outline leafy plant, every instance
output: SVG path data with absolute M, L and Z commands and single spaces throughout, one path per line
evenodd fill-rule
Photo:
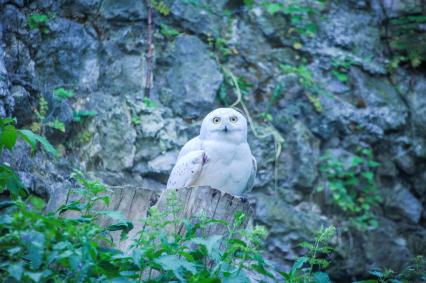
M 412 260 L 411 264 L 406 267 L 399 274 L 390 269 L 385 269 L 383 270 L 379 269 L 371 270 L 369 273 L 375 277 L 374 279 L 371 279 L 354 282 L 355 283 L 401 283 L 422 282 L 426 282 L 426 259 L 422 256 L 417 256 Z
M 39 100 L 38 107 L 37 111 L 36 109 L 35 112 L 37 117 L 40 121 L 45 120 L 48 109 L 49 109 L 47 100 L 42 96 L 41 96 Z
M 47 152 L 57 157 L 57 153 L 54 147 L 43 137 L 33 133 L 30 130 L 16 129 L 15 124 L 16 120 L 13 118 L 0 118 L 0 155 L 4 149 L 13 150 L 17 140 L 21 139 L 26 142 L 31 146 L 33 152 L 36 148 L 39 142 Z M 12 167 L 4 162 L 1 162 L 0 167 L 0 193 L 2 193 L 6 190 L 8 190 L 12 197 L 24 196 L 27 192 Z
M 64 123 L 63 123 L 57 119 L 56 119 L 52 122 L 50 122 L 46 124 L 48 126 L 54 129 L 58 130 L 63 133 L 65 133 L 65 127 Z
M 161 25 L 160 23 L 160 33 L 166 37 L 175 37 L 181 34 L 180 33 L 180 32 L 174 28 L 168 25 L 162 23 Z
M 333 249 L 328 243 L 335 234 L 336 230 L 334 226 L 330 226 L 326 228 L 322 227 L 316 234 L 314 243 L 306 242 L 301 243 L 300 246 L 307 249 L 307 255 L 297 259 L 288 273 L 282 271 L 281 273 L 288 283 L 309 283 L 313 282 L 320 283 L 327 283 L 331 282 L 326 272 L 320 271 L 325 269 L 330 265 L 330 261 L 324 257 L 331 253 Z M 316 266 L 318 270 L 315 270 Z
M 97 115 L 97 112 L 93 111 L 75 111 L 73 116 L 73 120 L 80 123 L 84 121 L 83 120 L 88 118 L 93 117 Z
M 49 19 L 48 15 L 40 13 L 32 13 L 27 19 L 27 23 L 30 29 L 38 29 L 43 33 L 49 33 L 49 30 L 47 25 L 49 20 Z
M 141 120 L 137 115 L 133 115 L 131 119 L 132 124 L 136 125 L 140 125 L 141 124 Z
M 143 103 L 149 108 L 156 108 L 156 104 L 153 100 L 148 97 L 144 96 L 146 97 L 143 97 Z
M 302 86 L 304 90 L 304 94 L 305 94 L 308 100 L 313 106 L 315 110 L 319 113 L 323 112 L 323 108 L 318 97 L 320 95 L 328 95 L 328 92 L 318 85 L 319 83 L 314 81 L 313 76 L 310 70 L 306 66 L 302 65 L 296 67 L 288 65 L 281 65 L 282 71 L 287 74 L 295 74 L 299 78 L 299 82 L 301 86 Z
M 154 9 L 159 13 L 165 16 L 168 16 L 170 13 L 170 8 L 163 2 L 165 1 L 159 0 L 150 0 L 153 8 Z
M 328 151 L 321 159 L 320 171 L 325 175 L 326 183 L 317 187 L 317 191 L 330 190 L 332 201 L 336 205 L 348 215 L 352 224 L 357 228 L 362 230 L 371 227 L 377 227 L 378 225 L 372 210 L 379 205 L 382 199 L 379 189 L 375 181 L 375 175 L 374 171 L 380 164 L 374 161 L 372 151 L 366 148 L 358 150 L 358 154 L 351 159 L 350 163 L 346 163 L 332 156 Z
M 260 114 L 259 112 L 259 117 L 265 121 L 265 122 L 269 122 L 273 120 L 273 118 L 272 114 L 271 114 L 267 112 L 261 112 Z
M 426 61 L 426 37 L 419 26 L 426 24 L 426 16 L 422 15 L 411 15 L 392 19 L 390 20 L 388 28 L 388 38 L 389 46 L 394 53 L 389 66 L 389 70 L 392 71 L 397 68 L 400 63 L 406 62 L 410 63 L 411 67 L 416 68 Z
M 289 17 L 290 26 L 287 32 L 290 34 L 295 32 L 300 35 L 314 36 L 318 30 L 317 26 L 313 20 L 313 16 L 317 14 L 319 10 L 317 6 L 322 5 L 324 1 L 315 1 L 308 2 L 300 1 L 287 1 L 279 2 L 265 1 L 261 2 L 261 6 L 270 14 L 281 13 Z M 300 49 L 302 43 L 298 42 L 294 42 L 295 49 Z
M 168 282 L 176 280 L 183 282 L 228 282 L 247 282 L 247 276 L 245 270 L 254 270 L 266 276 L 272 276 L 266 269 L 271 267 L 263 258 L 258 250 L 267 231 L 262 227 L 257 226 L 250 230 L 246 230 L 241 227 L 245 216 L 241 213 L 236 214 L 232 223 L 221 220 L 209 219 L 203 213 L 195 219 L 181 219 L 180 214 L 183 209 L 172 192 L 168 196 L 166 210 L 160 211 L 155 207 L 151 208 L 150 215 L 144 222 L 144 229 L 139 233 L 139 237 L 132 246 L 138 247 L 137 265 L 142 267 L 140 279 L 145 273 L 148 281 L 159 282 Z M 210 225 L 224 225 L 229 232 L 225 235 L 212 235 L 206 236 L 206 231 Z
M 120 251 L 107 247 L 112 244 L 109 235 L 110 231 L 121 229 L 126 232 L 132 227 L 115 212 L 90 210 L 97 201 L 108 202 L 108 197 L 103 195 L 106 188 L 101 183 L 84 179 L 78 170 L 74 175 L 81 187 L 75 190 L 80 192 L 84 198 L 80 201 L 72 202 L 61 207 L 61 211 L 72 209 L 82 212 L 81 218 L 71 219 L 63 218 L 53 213 L 44 214 L 42 211 L 44 207 L 44 200 L 33 196 L 25 201 L 19 199 L 13 202 L 3 203 L 3 207 L 7 206 L 4 217 L 0 218 L 0 244 L 1 248 L 0 253 L 0 277 L 8 281 L 15 280 L 19 282 L 93 282 L 93 280 L 106 281 L 110 278 L 119 277 L 120 272 L 127 270 L 129 263 L 124 259 L 115 257 L 122 255 Z M 101 216 L 109 216 L 120 219 L 117 224 L 104 228 L 96 224 L 95 219 Z
M 53 91 L 54 97 L 58 99 L 68 99 L 76 95 L 75 94 L 72 90 L 67 90 L 61 87 L 62 88 L 58 88 Z
M 349 69 L 353 62 L 352 60 L 348 59 L 341 60 L 333 59 L 332 61 L 332 65 L 333 67 L 331 72 L 333 75 L 335 77 L 340 81 L 344 83 L 346 83 L 348 80 L 349 79 L 348 74 Z

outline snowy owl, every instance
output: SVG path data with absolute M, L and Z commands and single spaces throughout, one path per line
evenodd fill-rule
M 170 175 L 167 185 L 167 189 L 194 186 L 209 186 L 231 194 L 240 196 L 244 195 L 250 191 L 253 185 L 257 167 L 255 159 L 252 154 L 249 146 L 247 142 L 247 121 L 245 117 L 237 111 L 231 108 L 218 108 L 207 115 L 204 119 L 201 126 L 200 135 L 192 139 L 185 144 L 179 153 L 177 161 Z

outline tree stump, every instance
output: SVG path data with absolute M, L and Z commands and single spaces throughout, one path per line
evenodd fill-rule
M 235 213 L 239 211 L 245 214 L 245 218 L 242 224 L 244 228 L 252 224 L 253 209 L 249 202 L 244 198 L 231 195 L 209 187 L 194 187 L 164 190 L 159 197 L 157 192 L 146 188 L 128 187 L 112 187 L 112 192 L 106 194 L 111 198 L 108 207 L 100 202 L 92 208 L 97 211 L 108 210 L 120 212 L 129 221 L 133 223 L 134 227 L 128 234 L 128 238 L 120 242 L 120 231 L 111 232 L 116 248 L 127 251 L 129 247 L 137 236 L 137 234 L 143 227 L 143 221 L 148 215 L 149 209 L 155 205 L 159 211 L 165 211 L 167 208 L 167 199 L 172 193 L 176 193 L 176 198 L 179 205 L 183 208 L 178 216 L 181 219 L 194 219 L 203 214 L 208 218 L 223 220 L 229 223 L 233 223 Z M 215 234 L 218 235 L 225 235 L 228 231 L 224 225 L 218 224 L 211 224 L 206 231 L 206 236 Z M 56 210 L 60 205 L 64 203 L 65 198 L 63 193 L 56 194 L 58 199 L 53 199 L 49 200 L 50 205 L 49 210 Z M 106 227 L 115 222 L 111 218 L 101 216 L 98 221 L 100 225 Z M 80 216 L 75 211 L 68 211 L 62 214 L 66 217 L 74 218 Z M 82 197 L 75 195 L 71 195 L 68 200 L 69 201 L 78 199 Z M 181 226 L 179 231 L 184 232 Z
M 245 197 L 238 197 L 207 186 L 202 186 L 200 187 L 190 187 L 175 189 L 171 189 L 163 191 L 157 204 L 156 205 L 160 211 L 165 210 L 167 205 L 167 197 L 175 192 L 179 203 L 180 203 L 183 208 L 179 216 L 182 219 L 190 219 L 198 217 L 203 214 L 210 219 L 223 220 L 229 223 L 234 222 L 234 216 L 237 212 L 241 212 L 245 214 L 245 218 L 242 224 L 244 228 L 252 224 L 253 208 Z M 213 235 L 222 235 L 228 232 L 226 226 L 219 224 L 214 224 L 209 226 L 206 232 L 206 236 Z

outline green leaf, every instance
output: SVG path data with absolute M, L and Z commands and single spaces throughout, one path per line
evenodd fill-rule
M 56 211 L 60 213 L 68 210 L 78 211 L 82 211 L 85 207 L 86 206 L 79 201 L 73 201 L 67 204 L 61 205 Z
M 36 149 L 36 145 L 38 141 L 41 144 L 45 151 L 56 157 L 58 156 L 58 154 L 55 148 L 50 144 L 46 138 L 36 134 L 29 130 L 22 129 L 24 130 L 18 130 L 19 135 L 32 147 L 33 151 Z
M 266 6 L 266 10 L 268 13 L 273 15 L 274 14 L 283 9 L 282 4 L 278 3 L 268 3 Z
M 27 272 L 26 275 L 35 282 L 40 282 L 41 277 L 42 279 L 43 273 L 44 272 Z
M 96 116 L 97 114 L 97 112 L 95 111 L 76 111 L 75 113 L 74 111 L 73 120 L 76 122 L 82 122 L 83 120 L 83 119 Z
M 112 231 L 117 231 L 121 230 L 127 233 L 134 228 L 134 227 L 133 223 L 129 221 L 124 221 L 126 222 L 121 222 L 114 224 L 112 224 L 107 227 L 107 230 Z
M 327 273 L 323 272 L 315 272 L 313 276 L 314 280 L 315 283 L 331 283 L 330 279 Z
M 208 254 L 211 258 L 215 260 L 219 260 L 220 258 L 220 254 L 219 249 L 221 241 L 223 237 L 222 235 L 212 235 L 205 239 L 199 238 L 195 238 L 191 241 L 196 244 L 203 245 L 206 249 Z
M 222 282 L 225 283 L 249 283 L 250 281 L 246 274 L 243 270 L 238 270 L 240 271 L 235 271 L 231 273 L 229 277 L 225 277 Z
M 301 257 L 297 259 L 293 265 L 290 271 L 291 276 L 292 275 L 296 273 L 295 272 L 301 268 L 309 259 L 308 257 Z
M 12 125 L 7 125 L 3 127 L 0 137 L 0 148 L 4 147 L 3 146 L 11 150 L 15 144 L 16 143 L 17 135 L 16 128 Z
M 28 252 L 27 257 L 30 261 L 32 270 L 33 269 L 38 269 L 41 265 L 44 252 L 44 248 L 45 238 L 44 234 L 34 230 L 30 231 L 26 231 L 21 233 L 21 239 L 23 243 L 26 247 Z
M 48 126 L 59 131 L 63 133 L 65 133 L 65 127 L 64 123 L 63 123 L 57 119 L 56 119 L 52 122 L 47 123 L 47 127 Z
M 0 164 L 0 192 L 3 192 L 6 187 L 12 195 L 15 196 L 25 196 L 26 193 L 28 193 L 20 181 L 19 177 L 17 176 L 15 172 L 11 167 L 4 164 Z
M 7 270 L 8 270 L 9 275 L 19 281 L 21 281 L 23 273 L 24 268 L 23 267 L 23 262 L 18 262 L 20 263 L 17 263 L 10 265 L 9 266 Z M 5 283 L 7 281 L 6 279 Z
M 74 92 L 70 90 L 67 90 L 63 88 L 58 88 L 53 91 L 53 93 L 55 98 L 60 99 L 67 99 L 72 97 L 75 96 Z
M 166 255 L 161 257 L 156 259 L 155 258 L 155 262 L 160 265 L 163 269 L 168 271 L 172 271 L 179 280 L 184 281 L 185 281 L 183 275 L 183 270 L 186 270 L 193 274 L 197 272 L 195 264 L 188 261 L 184 258 L 179 257 L 176 255 Z

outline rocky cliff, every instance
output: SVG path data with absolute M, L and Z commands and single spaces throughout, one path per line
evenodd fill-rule
M 147 46 L 147 8 L 144 1 L 82 0 L 0 0 L 0 115 L 17 117 L 18 126 L 32 129 L 45 135 L 61 152 L 61 158 L 52 159 L 40 152 L 29 158 L 29 149 L 23 145 L 2 157 L 16 168 L 24 184 L 35 193 L 47 197 L 62 195 L 70 184 L 68 177 L 73 168 L 79 168 L 111 185 L 132 185 L 162 190 L 181 146 L 198 132 L 202 117 L 214 108 L 232 104 L 239 96 L 253 122 L 249 140 L 258 162 L 258 173 L 251 197 L 256 203 L 256 222 L 267 226 L 270 232 L 266 245 L 267 256 L 285 269 L 304 251 L 297 244 L 311 237 L 320 226 L 333 224 L 339 229 L 331 272 L 332 277 L 343 282 L 362 277 L 373 267 L 385 267 L 400 270 L 413 257 L 426 252 L 426 78 L 425 74 L 426 4 L 423 0 L 395 1 L 388 0 L 342 1 L 269 1 L 185 0 L 153 1 L 154 38 L 153 87 L 150 98 L 144 98 L 145 79 L 148 68 L 145 57 Z

